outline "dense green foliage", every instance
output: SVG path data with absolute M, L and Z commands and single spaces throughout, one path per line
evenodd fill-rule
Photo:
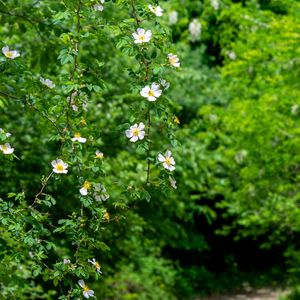
M 299 85 L 300 61 L 300 2 L 291 0 L 169 0 L 158 3 L 139 0 L 124 1 L 55 0 L 0 0 L 0 48 L 7 46 L 20 52 L 20 56 L 12 59 L 1 53 L 0 60 L 0 144 L 3 148 L 0 152 L 0 297 L 7 299 L 82 299 L 84 291 L 77 281 L 85 280 L 99 299 L 149 299 L 158 300 L 189 299 L 194 296 L 231 288 L 250 280 L 253 272 L 269 272 L 273 277 L 296 282 L 300 272 L 299 232 L 300 228 L 299 139 L 300 95 Z M 170 88 L 162 88 L 162 95 L 151 103 L 139 93 L 145 86 L 163 79 L 170 83 Z M 124 132 L 134 124 L 145 123 L 145 138 L 131 143 Z M 176 161 L 176 170 L 170 172 L 157 158 L 159 153 L 165 154 L 170 149 Z M 151 29 L 153 35 L 148 43 L 136 44 L 132 35 L 139 28 Z M 69 165 L 67 174 L 52 173 L 51 161 L 61 159 Z M 148 4 L 159 5 L 163 8 L 163 16 L 157 16 L 148 8 Z M 181 67 L 177 68 L 167 59 L 170 53 L 178 55 Z M 255 274 L 253 284 L 265 283 L 266 278 Z M 3 147 L 8 142 L 14 149 L 13 154 L 6 154 Z M 51 79 L 56 87 L 44 85 L 40 77 Z M 86 143 L 73 139 L 79 131 Z M 259 262 L 263 255 L 269 256 L 269 264 Z M 88 191 L 87 196 L 79 192 L 83 187 Z M 103 11 L 94 9 L 96 4 L 103 6 Z M 95 155 L 97 150 L 104 153 L 103 157 Z M 174 10 L 179 15 L 174 20 Z

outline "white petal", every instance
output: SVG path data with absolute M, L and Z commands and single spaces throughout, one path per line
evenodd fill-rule
M 158 160 L 161 162 L 165 162 L 165 157 L 161 154 L 158 155 Z
M 156 101 L 156 97 L 152 96 L 148 96 L 147 100 L 148 98 L 148 101 L 152 101 L 150 102 L 155 101 Z
M 173 166 L 174 165 L 176 164 L 174 158 L 172 157 L 170 157 L 170 162 Z
M 138 35 L 145 35 L 145 30 L 142 28 L 138 28 L 137 31 Z
M 132 142 L 136 142 L 138 140 L 138 136 L 134 136 L 129 140 Z
M 152 34 L 151 30 L 147 30 L 145 34 L 145 38 L 148 39 L 150 39 L 152 35 Z
M 175 167 L 171 165 L 167 168 L 171 171 L 174 171 L 175 169 Z
M 139 130 L 143 130 L 145 127 L 144 123 L 141 122 L 138 127 Z
M 88 192 L 86 188 L 81 188 L 80 190 L 80 194 L 84 196 L 85 196 L 89 193 Z
M 128 129 L 130 130 L 126 130 L 125 133 L 128 138 L 130 138 L 134 135 L 133 134 L 132 130 Z
M 78 283 L 80 286 L 80 287 L 84 288 L 85 284 L 86 283 L 82 280 L 79 280 Z
M 171 152 L 170 150 L 167 150 L 165 154 L 167 156 L 165 157 L 170 157 L 172 153 Z
M 138 137 L 140 140 L 144 138 L 145 134 L 145 131 L 140 131 L 138 135 Z
M 162 90 L 158 90 L 154 92 L 154 96 L 157 98 L 161 96 L 162 92 Z

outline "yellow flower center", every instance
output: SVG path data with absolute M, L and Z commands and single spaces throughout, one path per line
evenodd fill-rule
M 12 58 L 13 55 L 12 52 L 8 51 L 7 53 L 6 51 L 6 55 L 8 58 Z
M 103 153 L 97 153 L 96 156 L 98 158 L 103 158 Z
M 105 220 L 109 220 L 110 218 L 110 216 L 108 212 L 106 212 L 103 217 L 104 217 Z
M 75 139 L 76 138 L 80 138 L 81 136 L 82 135 L 78 132 L 74 134 Z
M 150 97 L 154 96 L 154 91 L 150 90 L 148 94 L 148 96 L 152 96 Z
M 56 166 L 56 170 L 61 171 L 65 170 L 64 169 L 63 165 L 61 164 L 57 164 Z
M 85 181 L 83 185 L 84 188 L 88 190 L 91 188 L 91 183 L 87 181 Z
M 132 133 L 133 133 L 134 136 L 138 136 L 139 132 L 140 131 L 136 128 L 137 129 L 134 129 Z
M 100 264 L 96 261 L 95 266 L 97 270 L 101 268 Z
M 88 286 L 86 285 L 83 286 L 83 291 L 86 292 L 88 292 L 90 290 Z
M 140 35 L 139 38 L 142 42 L 143 41 L 145 40 L 145 36 L 144 35 Z
M 171 164 L 170 157 L 166 157 L 165 162 L 169 167 Z
M 176 62 L 176 58 L 174 57 L 170 57 L 169 60 L 171 64 L 175 64 Z
M 4 151 L 8 150 L 8 147 L 5 145 L 1 145 L 2 150 Z

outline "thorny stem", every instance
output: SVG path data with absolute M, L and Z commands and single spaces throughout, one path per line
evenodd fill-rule
M 32 208 L 38 199 L 38 197 L 42 195 L 45 188 L 49 180 L 53 174 L 53 170 L 43 182 L 42 186 L 39 192 L 35 195 L 35 198 L 34 202 L 28 207 Z

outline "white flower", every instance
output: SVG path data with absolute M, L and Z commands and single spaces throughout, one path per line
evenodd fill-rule
M 235 160 L 238 164 L 242 164 L 246 157 L 247 157 L 248 153 L 248 151 L 244 149 L 243 149 L 238 152 L 236 154 L 234 158 L 235 158 Z
M 234 60 L 236 59 L 236 55 L 234 51 L 228 51 L 227 54 L 229 58 L 229 59 Z
M 85 196 L 87 195 L 89 190 L 90 190 L 92 186 L 90 182 L 89 181 L 85 181 L 81 189 L 80 190 L 80 194 L 84 196 Z
M 73 111 L 76 111 L 77 113 L 78 109 L 78 105 L 77 107 L 74 103 L 72 106 Z
M 180 63 L 179 59 L 177 55 L 172 55 L 174 54 L 170 53 L 168 55 L 169 62 L 172 66 L 176 67 L 180 67 Z
M 16 58 L 20 56 L 20 54 L 17 50 L 13 50 L 11 51 L 8 46 L 6 46 L 2 48 L 2 52 L 7 58 L 12 59 Z
M 64 259 L 63 262 L 65 265 L 68 264 L 72 263 L 71 262 L 70 259 Z
M 12 134 L 7 132 L 7 134 L 1 127 L 0 129 L 0 133 L 5 134 L 5 135 L 8 139 L 11 135 Z
M 170 87 L 170 83 L 163 79 L 159 79 L 159 82 L 161 86 L 162 86 L 164 90 L 166 90 Z
M 135 142 L 139 140 L 140 138 L 140 140 L 144 139 L 145 133 L 144 129 L 145 127 L 144 123 L 141 122 L 139 125 L 135 124 L 125 131 L 126 136 L 130 139 L 131 142 Z
M 55 84 L 49 79 L 45 79 L 42 77 L 40 77 L 40 82 L 45 85 L 49 88 L 51 88 L 51 89 L 55 87 Z
M 100 2 L 101 4 L 97 3 L 93 5 L 93 9 L 96 11 L 103 11 L 104 10 L 104 6 L 102 4 L 104 4 L 104 0 L 100 0 Z
M 196 19 L 194 19 L 189 25 L 189 31 L 191 35 L 191 40 L 194 42 L 198 40 L 200 40 L 201 30 L 202 26 L 200 22 Z
M 211 4 L 214 9 L 217 10 L 219 9 L 219 1 L 217 0 L 211 0 Z
M 106 188 L 100 183 L 98 183 L 94 185 L 94 196 L 96 201 L 104 201 L 108 199 L 109 197 L 109 196 L 106 191 Z
M 153 82 L 150 89 L 150 86 L 146 86 L 141 90 L 140 95 L 146 98 L 150 101 L 156 101 L 156 98 L 160 97 L 162 93 L 162 90 L 160 90 L 160 85 L 154 82 Z
M 84 143 L 86 142 L 86 138 L 81 137 L 81 135 L 78 131 L 77 133 L 75 133 L 73 138 L 71 139 L 73 142 L 78 141 L 80 143 Z
M 176 24 L 178 20 L 178 12 L 174 10 L 170 12 L 169 11 L 168 17 L 169 15 L 169 24 L 172 25 Z
M 53 172 L 59 174 L 67 174 L 68 170 L 67 171 L 68 165 L 68 164 L 63 162 L 61 159 L 57 159 L 59 160 L 55 160 L 51 162 L 51 163 L 53 167 Z
M 138 28 L 137 31 L 132 34 L 134 38 L 134 43 L 139 44 L 137 43 L 142 43 L 149 42 L 151 38 L 152 34 L 151 30 L 149 30 L 145 31 L 144 29 L 140 28 Z
M 176 180 L 171 177 L 169 177 L 169 181 L 171 185 L 171 186 L 173 189 L 177 189 L 177 185 L 175 184 L 177 184 Z
M 89 262 L 93 265 L 95 266 L 97 273 L 101 274 L 102 273 L 101 271 L 101 267 L 98 261 L 95 260 L 95 258 L 91 259 L 93 260 L 88 259 L 88 263 Z
M 98 150 L 95 152 L 95 157 L 99 159 L 102 159 L 104 156 L 104 154 Z
M 159 17 L 162 16 L 163 12 L 163 10 L 160 6 L 156 6 L 148 5 L 149 10 L 157 16 Z
M 89 288 L 85 283 L 83 280 L 79 280 L 78 282 L 79 286 L 83 289 L 83 295 L 85 298 L 94 297 L 94 291 Z
M 0 149 L 3 153 L 4 154 L 12 154 L 14 152 L 14 148 L 11 147 L 9 143 L 7 143 L 3 145 L 0 145 Z
M 167 151 L 166 152 L 164 157 L 162 154 L 159 154 L 158 156 L 158 160 L 163 163 L 163 167 L 171 171 L 175 170 L 174 164 L 175 166 L 175 161 L 173 157 L 171 155 L 171 151 L 169 150 Z
M 292 105 L 291 109 L 291 113 L 294 115 L 297 115 L 299 110 L 299 105 L 297 104 L 293 104 L 295 105 Z

